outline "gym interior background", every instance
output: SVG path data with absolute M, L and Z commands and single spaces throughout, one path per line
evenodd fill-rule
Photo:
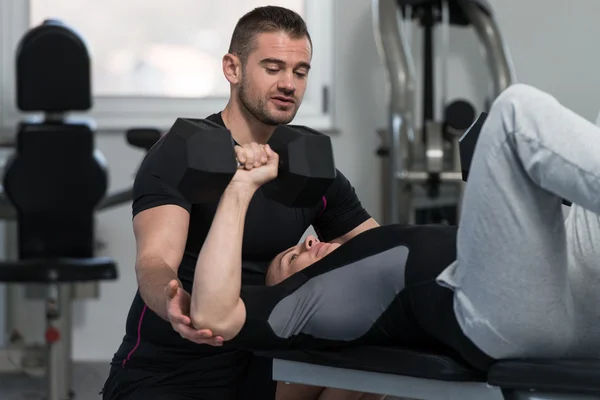
M 385 128 L 387 121 L 386 73 L 377 52 L 373 31 L 371 2 L 362 0 L 319 0 L 324 7 L 319 13 L 311 0 L 281 0 L 273 2 L 302 12 L 314 33 L 315 49 L 331 50 L 331 55 L 319 58 L 318 85 L 327 84 L 329 89 L 330 119 L 306 111 L 297 121 L 331 133 L 336 163 L 353 184 L 368 211 L 380 221 L 382 213 L 382 189 L 380 160 L 376 153 L 379 142 L 378 129 Z M 530 0 L 522 1 L 488 0 L 511 54 L 518 81 L 536 86 L 554 95 L 564 104 L 593 122 L 600 108 L 600 76 L 597 72 L 600 58 L 595 42 L 600 33 L 597 17 L 600 13 L 600 2 L 593 0 Z M 126 204 L 100 213 L 97 218 L 97 236 L 102 245 L 97 254 L 113 257 L 119 266 L 119 281 L 99 284 L 99 297 L 73 302 L 73 357 L 75 362 L 90 367 L 80 369 L 84 375 L 75 381 L 79 399 L 97 398 L 111 358 L 122 338 L 126 314 L 136 287 L 134 271 L 135 244 L 131 224 L 131 204 Z M 126 129 L 138 126 L 155 126 L 166 129 L 157 119 L 139 117 L 110 114 L 111 104 L 100 101 L 96 105 L 105 111 L 96 113 L 98 125 L 97 144 L 107 159 L 110 176 L 110 192 L 130 186 L 144 152 L 127 144 L 123 135 Z M 488 92 L 490 78 L 473 29 L 451 27 L 448 69 L 448 98 L 465 98 L 475 105 L 479 114 Z M 8 291 L 5 285 L 0 285 L 0 372 L 7 373 L 14 370 L 14 361 L 8 348 L 9 328 L 17 330 L 28 345 L 43 345 L 44 307 L 41 301 L 28 299 L 23 287 L 11 288 L 11 319 L 7 322 L 5 304 Z M 3 138 L 10 138 L 15 132 L 14 98 L 10 89 L 14 75 L 14 46 L 24 31 L 13 32 L 9 23 L 17 0 L 0 0 L 0 20 L 2 24 L 0 78 L 1 110 L 0 126 Z M 94 49 L 93 37 L 101 37 L 101 29 L 111 29 L 111 20 L 88 25 L 89 18 L 78 20 L 72 9 L 66 18 L 60 11 L 77 6 L 81 15 L 87 7 L 81 0 L 20 0 L 30 3 L 39 10 L 35 24 L 47 18 L 60 18 L 79 31 Z M 234 0 L 215 2 L 202 0 L 194 3 L 206 5 L 207 15 L 235 10 L 230 16 L 231 26 L 246 11 L 265 2 L 253 0 Z M 169 39 L 170 25 L 157 24 L 150 30 L 135 25 L 149 23 L 140 17 L 119 30 L 125 35 L 152 31 L 157 42 L 163 37 Z M 142 2 L 127 2 L 128 9 L 151 7 L 161 8 L 173 18 L 186 13 L 186 8 L 174 9 L 174 5 L 183 1 L 146 0 Z M 100 94 L 114 94 L 122 90 L 137 90 L 137 94 L 144 94 L 143 79 L 129 76 L 124 77 L 137 80 L 136 86 L 108 79 L 105 87 L 93 87 Z M 197 29 L 199 42 L 216 41 L 215 55 L 226 50 L 228 37 L 215 37 L 208 28 L 189 26 L 190 30 Z M 163 87 L 147 88 L 148 92 L 171 95 L 177 92 L 180 82 L 173 81 Z M 199 67 L 198 74 L 211 74 L 209 64 L 215 62 L 208 57 L 191 60 Z M 421 37 L 415 33 L 413 41 L 417 71 L 421 72 Z M 193 58 L 179 48 L 157 49 L 156 53 Z M 35 388 L 26 380 L 10 379 L 23 387 L 13 393 L 31 393 Z M 125 3 L 103 0 L 100 8 L 123 7 Z M 6 398 L 1 389 L 11 385 L 0 373 L 0 398 Z M 169 123 L 177 116 L 205 117 L 208 112 L 197 115 L 180 115 L 176 111 Z M 0 244 L 5 242 L 6 231 L 2 228 Z M 127 63 L 126 54 L 114 63 Z M 417 104 L 421 104 L 421 98 L 417 89 Z M 439 62 L 435 77 L 440 76 Z M 216 79 L 222 79 L 217 70 Z

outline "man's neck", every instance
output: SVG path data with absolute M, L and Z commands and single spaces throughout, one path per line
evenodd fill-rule
M 274 126 L 264 124 L 251 115 L 240 105 L 230 101 L 224 109 L 221 114 L 226 127 L 231 133 L 235 141 L 241 145 L 255 142 L 261 144 L 266 144 L 275 130 Z

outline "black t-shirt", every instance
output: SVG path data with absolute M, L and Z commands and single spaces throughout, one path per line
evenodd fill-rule
M 431 282 L 449 265 L 456 259 L 456 239 L 457 227 L 444 225 L 405 226 L 397 225 L 388 225 L 366 231 L 347 242 L 334 252 L 275 286 L 243 286 L 241 295 L 246 307 L 246 321 L 241 331 L 227 346 L 257 351 L 280 350 L 307 350 L 352 345 L 384 345 L 419 346 L 435 341 L 419 324 L 419 317 L 410 298 L 410 293 L 420 286 Z
M 278 253 L 298 243 L 311 224 L 321 240 L 330 241 L 350 231 L 370 218 L 357 196 L 353 187 L 338 169 L 336 178 L 319 203 L 307 208 L 289 208 L 266 198 L 259 188 L 249 206 L 245 223 L 242 255 L 243 285 L 263 285 L 268 264 Z M 196 344 L 182 338 L 172 328 L 169 322 L 162 319 L 145 305 L 138 291 L 133 300 L 126 323 L 126 334 L 120 347 L 113 358 L 113 364 L 140 365 L 159 369 L 169 365 L 180 365 L 182 358 L 196 359 L 200 356 L 221 353 L 228 350 L 222 348 Z M 159 150 L 156 145 L 144 159 L 135 178 L 133 189 L 133 216 L 145 210 L 162 205 L 173 204 L 180 206 L 190 212 L 190 221 L 184 255 L 178 270 L 178 276 L 186 290 L 191 293 L 196 260 L 208 232 L 218 204 L 191 204 L 175 189 L 152 173 L 154 169 L 152 153 Z M 225 126 L 220 114 L 212 114 L 208 119 Z

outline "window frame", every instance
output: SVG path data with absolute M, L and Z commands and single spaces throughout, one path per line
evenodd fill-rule
M 181 98 L 94 96 L 92 110 L 84 113 L 68 113 L 75 117 L 87 117 L 93 119 L 98 130 L 119 131 L 138 126 L 150 126 L 167 131 L 177 117 L 205 117 L 224 108 L 228 98 Z M 292 123 L 309 126 L 318 130 L 334 130 L 333 102 L 332 104 L 334 63 L 333 49 L 334 33 L 333 0 L 305 0 L 305 17 L 313 42 L 314 47 L 311 72 L 305 97 L 296 117 Z M 29 0 L 0 0 L 0 65 L 5 66 L 0 71 L 0 129 L 7 130 L 14 129 L 18 122 L 29 116 L 41 116 L 42 114 L 24 113 L 16 109 L 16 92 L 15 55 L 19 40 L 29 28 Z

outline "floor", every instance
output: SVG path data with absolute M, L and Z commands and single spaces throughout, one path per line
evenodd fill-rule
M 101 400 L 100 391 L 108 373 L 109 366 L 108 363 L 75 363 L 73 382 L 76 395 L 75 400 Z M 0 400 L 44 400 L 44 380 L 37 376 L 28 375 L 23 373 L 5 374 L 0 375 Z M 389 400 L 403 400 L 401 399 L 388 397 Z
M 6 374 L 0 375 L 0 400 L 44 400 L 44 380 L 40 377 L 28 375 L 24 373 L 17 373 L 13 374 Z M 100 400 L 101 396 L 99 394 L 108 372 L 109 367 L 108 363 L 76 363 L 73 374 L 74 389 L 76 394 L 75 400 Z

